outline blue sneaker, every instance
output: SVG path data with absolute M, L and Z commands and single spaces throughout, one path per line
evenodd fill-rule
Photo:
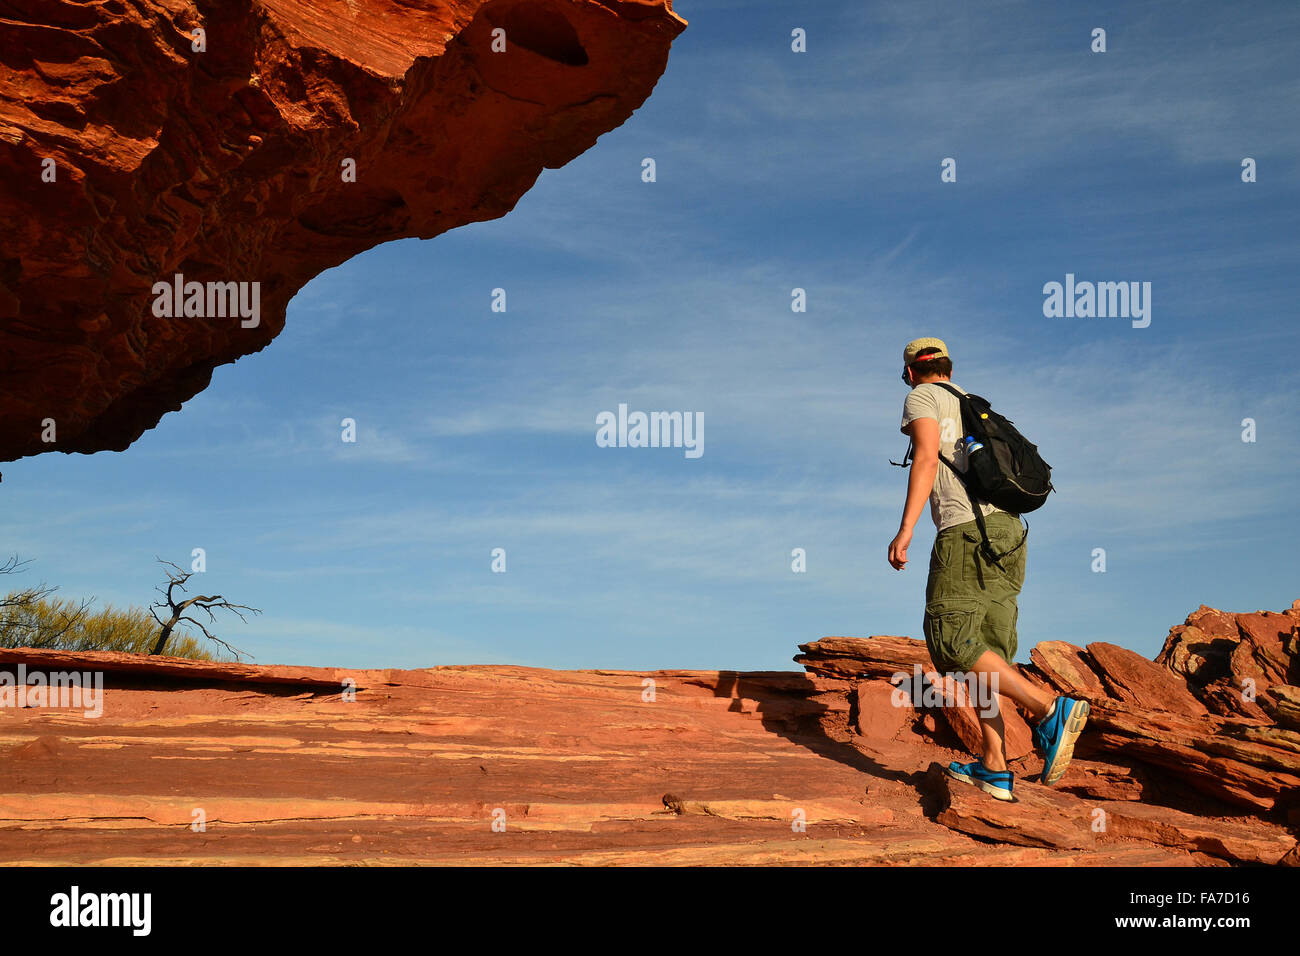
M 1009 771 L 994 772 L 986 769 L 980 761 L 964 764 L 960 764 L 954 761 L 946 769 L 948 774 L 955 779 L 973 784 L 998 799 L 1006 801 L 1013 801 L 1013 774 Z
M 1040 780 L 1045 785 L 1053 785 L 1063 776 L 1072 756 L 1074 745 L 1086 722 L 1090 709 L 1088 702 L 1059 695 L 1055 701 L 1055 708 L 1051 715 L 1040 720 L 1033 728 L 1032 735 L 1035 748 L 1044 758 L 1044 767 Z

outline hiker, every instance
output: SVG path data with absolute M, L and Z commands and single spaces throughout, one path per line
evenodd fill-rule
M 1044 692 L 1018 672 L 1013 663 L 1017 647 L 1017 599 L 1025 577 L 1027 528 L 1022 530 L 1020 515 L 980 500 L 978 517 L 972 506 L 976 501 L 966 483 L 969 454 L 983 454 L 963 418 L 963 406 L 977 408 L 951 380 L 952 363 L 944 341 L 929 337 L 914 340 L 904 348 L 902 378 L 912 389 L 905 401 L 901 429 L 912 440 L 902 466 L 911 458 L 906 500 L 898 533 L 889 545 L 888 561 L 896 570 L 905 568 L 914 528 L 928 497 L 936 534 L 929 564 L 923 630 L 930 657 L 941 674 L 973 675 L 991 700 L 975 702 L 983 737 L 983 755 L 970 764 L 951 763 L 946 771 L 956 779 L 971 783 L 1001 800 L 1013 800 L 1013 775 L 1007 770 L 1003 719 L 998 709 L 998 692 L 1015 701 L 1037 720 L 1033 730 L 1034 749 L 1045 759 L 1041 782 L 1051 786 L 1063 776 L 1090 708 L 1086 702 Z M 1044 498 L 1050 489 L 1050 467 L 1043 464 Z M 994 414 L 1007 433 L 1010 422 Z M 1037 462 L 1036 447 L 1025 442 Z

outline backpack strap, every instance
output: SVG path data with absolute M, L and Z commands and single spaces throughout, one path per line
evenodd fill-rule
M 914 443 L 909 436 L 909 442 L 905 453 L 901 462 L 896 462 L 891 459 L 888 461 L 892 465 L 902 467 L 908 467 L 912 458 L 914 447 Z M 935 384 L 945 388 L 960 400 L 965 396 L 963 394 L 951 386 L 941 382 L 928 383 Z
M 940 454 L 939 458 L 954 474 L 967 492 L 981 538 L 980 550 L 991 564 L 1001 568 L 1000 559 L 1011 552 L 998 556 L 994 551 L 987 533 L 986 525 L 980 504 L 967 482 L 965 475 L 956 469 L 953 463 Z M 965 433 L 966 416 L 968 399 L 966 395 L 947 382 L 938 381 L 930 383 L 937 385 L 957 398 L 963 419 L 963 433 Z
M 908 467 L 909 464 L 913 455 L 914 445 L 910 439 L 902 461 L 900 462 L 896 462 L 889 458 L 889 463 L 892 465 L 902 467 Z
M 963 400 L 969 398 L 966 394 L 957 389 L 948 382 L 936 381 L 928 384 L 934 384 L 939 386 L 955 396 L 963 405 L 963 410 L 965 406 Z
M 940 460 L 949 467 L 967 492 L 981 538 L 980 550 L 990 564 L 1006 571 L 1000 560 L 1012 554 L 1024 545 L 1029 527 L 1027 520 L 1020 516 L 1020 520 L 1024 522 L 1025 528 L 1021 538 L 1016 546 L 1000 554 L 994 551 L 987 533 L 986 524 L 979 501 L 973 493 L 963 474 L 955 468 L 955 465 L 941 454 L 939 456 Z

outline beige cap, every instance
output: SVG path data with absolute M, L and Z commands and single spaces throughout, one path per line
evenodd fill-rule
M 918 352 L 928 348 L 938 348 L 938 353 L 930 353 L 936 357 L 949 357 L 946 345 L 941 339 L 933 337 L 922 337 L 909 342 L 904 349 L 903 357 L 905 366 L 910 365 L 915 359 Z

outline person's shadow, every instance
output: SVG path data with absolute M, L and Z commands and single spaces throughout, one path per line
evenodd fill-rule
M 835 710 L 816 698 L 838 693 L 830 688 L 819 689 L 806 672 L 747 672 L 721 671 L 714 692 L 715 697 L 732 699 L 731 711 L 742 712 L 741 698 L 757 702 L 757 713 L 765 729 L 810 750 L 820 756 L 835 760 L 872 777 L 899 782 L 914 788 L 922 796 L 921 780 L 927 775 L 925 771 L 905 771 L 885 766 L 849 742 L 856 720 L 856 699 L 849 681 L 843 681 L 843 693 L 848 698 L 844 710 Z

